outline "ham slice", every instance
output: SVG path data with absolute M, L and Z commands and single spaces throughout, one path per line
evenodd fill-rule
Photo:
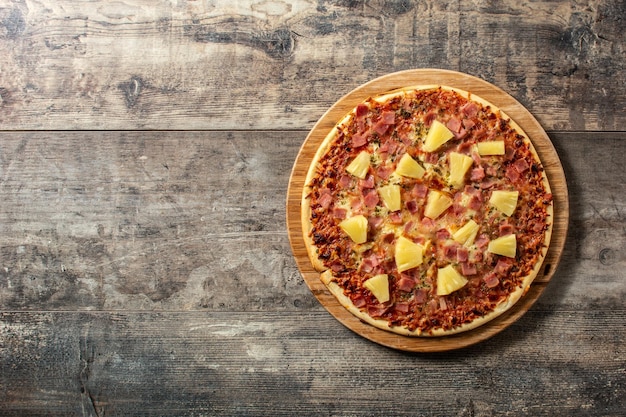
M 468 248 L 461 246 L 457 248 L 456 255 L 456 260 L 461 263 L 463 262 L 467 262 L 469 254 Z
M 513 165 L 513 166 L 517 171 L 517 172 L 521 174 L 522 173 L 529 169 L 530 167 L 526 160 L 524 159 L 518 159 Z
M 373 127 L 373 129 L 379 136 L 383 136 L 388 129 L 390 125 L 383 123 L 382 119 L 381 121 L 377 122 Z
M 378 192 L 374 189 L 370 189 L 365 193 L 364 194 L 364 204 L 369 208 L 374 208 L 378 204 L 379 200 Z
M 519 172 L 514 166 L 510 166 L 506 171 L 505 175 L 511 182 L 516 183 L 518 182 L 520 178 L 520 174 Z
M 363 259 L 361 266 L 361 270 L 366 273 L 369 273 L 373 271 L 375 267 L 376 267 L 380 265 L 380 258 L 375 254 L 373 254 Z
M 390 307 L 391 306 L 379 305 L 377 306 L 369 306 L 368 309 L 368 313 L 371 317 L 378 318 L 376 317 L 381 317 L 387 312 Z
M 400 302 L 402 303 L 395 303 L 394 307 L 396 311 L 398 311 L 402 313 L 406 313 L 409 312 L 410 307 L 409 303 L 405 302 Z
M 389 178 L 392 173 L 393 173 L 394 169 L 393 167 L 381 165 L 377 170 L 376 173 L 381 179 L 385 180 Z
M 352 177 L 349 175 L 342 175 L 339 180 L 339 183 L 340 187 L 344 189 L 351 188 L 352 184 Z
M 383 218 L 376 216 L 372 216 L 368 218 L 368 224 L 372 229 L 376 229 L 380 227 L 383 224 L 384 220 Z
M 513 265 L 513 260 L 510 258 L 500 258 L 497 263 L 493 271 L 494 272 L 499 275 L 503 276 L 507 274 L 509 272 Z
M 365 179 L 361 180 L 359 180 L 359 184 L 360 188 L 365 189 L 370 189 L 374 188 L 375 184 L 375 180 L 373 175 L 369 174 L 371 175 L 367 175 Z
M 362 296 L 355 296 L 352 300 L 353 304 L 358 308 L 364 307 L 367 303 L 366 299 Z
M 451 236 L 448 230 L 446 229 L 441 229 L 436 232 L 436 236 L 438 240 L 445 240 L 450 238 Z
M 483 234 L 482 234 L 478 236 L 479 237 L 475 240 L 474 244 L 475 242 L 476 247 L 482 250 L 486 249 L 489 242 L 489 238 L 487 235 Z
M 478 211 L 483 207 L 483 202 L 482 197 L 477 196 L 473 195 L 470 199 L 468 206 L 471 210 Z
M 446 245 L 443 250 L 444 256 L 447 260 L 451 261 L 455 261 L 457 258 L 457 246 L 455 245 Z
M 356 117 L 359 118 L 364 116 L 368 113 L 369 109 L 368 106 L 362 103 L 358 105 L 357 106 L 355 112 L 356 113 Z
M 347 214 L 347 210 L 342 208 L 334 208 L 333 211 L 333 216 L 338 219 L 345 219 Z
M 451 117 L 446 124 L 449 130 L 453 132 L 453 133 L 457 133 L 461 130 L 462 126 L 462 124 L 461 120 L 455 117 Z
M 318 200 L 318 202 L 324 210 L 328 209 L 333 200 L 333 198 L 331 194 L 325 193 L 326 194 L 322 194 Z
M 395 112 L 393 111 L 384 111 L 381 116 L 381 121 L 386 124 L 391 125 L 395 123 Z
M 408 211 L 413 214 L 417 213 L 419 207 L 416 201 L 414 200 L 410 200 L 405 203 L 405 205 Z
M 415 292 L 415 302 L 419 304 L 423 303 L 425 301 L 428 294 L 428 292 L 426 289 L 422 288 L 421 288 L 416 291 Z
M 424 123 L 426 127 L 430 127 L 430 126 L 437 116 L 437 113 L 434 111 L 429 111 L 424 117 Z
M 499 279 L 496 274 L 495 272 L 490 272 L 483 277 L 483 281 L 484 281 L 487 287 L 492 288 L 496 287 L 499 283 Z
M 470 180 L 473 181 L 478 182 L 482 181 L 485 177 L 485 172 L 484 167 L 480 166 L 473 169 L 472 170 L 470 176 Z
M 401 224 L 403 223 L 401 211 L 397 211 L 389 214 L 389 217 L 390 223 L 395 224 Z
M 463 125 L 466 130 L 469 130 L 475 126 L 475 122 L 473 120 L 469 119 L 463 119 Z
M 461 267 L 461 272 L 463 276 L 468 276 L 475 275 L 477 272 L 476 266 L 467 262 L 460 263 Z
M 416 183 L 411 191 L 412 196 L 413 196 L 417 198 L 424 198 L 426 197 L 428 192 L 428 188 L 425 184 L 421 183 Z
M 511 234 L 514 232 L 514 227 L 506 221 L 503 221 L 499 226 L 499 236 L 503 236 Z
M 358 148 L 366 144 L 367 144 L 367 138 L 366 134 L 355 134 L 353 135 L 352 136 L 351 143 L 354 148 Z
M 411 292 L 415 285 L 415 281 L 411 278 L 406 276 L 402 276 L 397 282 L 397 285 L 399 289 L 405 292 Z
M 461 107 L 461 111 L 465 116 L 469 118 L 473 118 L 477 116 L 478 112 L 478 107 L 475 103 L 470 101 Z

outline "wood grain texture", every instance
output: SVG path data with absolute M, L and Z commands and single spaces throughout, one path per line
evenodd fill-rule
M 285 226 L 285 200 L 290 170 L 308 131 L 261 132 L 0 132 L 0 394 L 1 416 L 84 415 L 232 415 L 446 415 L 467 416 L 516 415 L 621 416 L 624 408 L 626 363 L 624 359 L 626 279 L 625 178 L 622 166 L 626 139 L 624 132 L 549 132 L 568 178 L 571 211 L 570 228 L 560 265 L 543 294 L 522 318 L 489 340 L 458 351 L 435 354 L 408 354 L 379 346 L 354 334 L 326 312 L 302 280 L 292 255 Z M 225 194 L 231 181 L 242 188 L 228 199 Z
M 419 2 L 378 0 L 320 2 L 296 1 L 223 1 L 170 3 L 141 0 L 96 3 L 22 0 L 0 4 L 0 56 L 4 57 L 0 77 L 0 129 L 310 129 L 327 107 L 360 84 L 390 72 L 414 68 L 444 68 L 472 74 L 503 88 L 530 110 L 547 130 L 619 130 L 626 123 L 626 85 L 619 76 L 626 63 L 626 33 L 623 29 L 626 7 L 621 0 L 604 0 L 592 2 L 550 1 L 519 2 L 508 1 L 440 2 L 432 0 Z
M 308 310 L 321 308 L 301 278 L 287 239 L 285 198 L 291 169 L 307 132 L 28 132 L 0 133 L 0 308 L 6 311 L 41 310 L 196 310 L 219 311 Z M 592 308 L 607 311 L 624 307 L 626 258 L 625 213 L 626 178 L 622 166 L 626 136 L 622 133 L 554 133 L 549 133 L 563 165 L 570 193 L 571 215 L 569 232 L 559 268 L 538 303 L 544 309 L 571 310 Z
M 626 285 L 625 201 L 626 87 L 624 78 L 626 5 L 622 0 L 574 1 L 419 1 L 391 0 L 113 1 L 0 0 L 0 399 L 0 416 L 263 416 L 390 416 L 479 416 L 512 415 L 622 416 L 626 407 L 624 346 Z M 289 246 L 285 202 L 290 170 L 308 131 L 331 104 L 359 85 L 390 72 L 415 68 L 441 68 L 462 71 L 497 85 L 530 110 L 548 132 L 563 164 L 570 194 L 570 226 L 560 265 L 545 291 L 525 316 L 493 338 L 462 350 L 438 354 L 406 354 L 371 343 L 348 330 L 326 312 L 302 280 Z
M 388 347 L 420 352 L 443 351 L 465 347 L 497 334 L 524 314 L 540 296 L 556 270 L 564 248 L 569 220 L 569 206 L 567 184 L 561 163 L 552 143 L 541 126 L 525 108 L 503 91 L 484 81 L 466 74 L 450 71 L 421 69 L 403 71 L 383 76 L 356 88 L 330 107 L 309 133 L 295 161 L 287 193 L 287 225 L 291 246 L 299 268 L 308 286 L 324 307 L 342 323 L 360 335 Z M 544 166 L 554 199 L 554 214 L 550 245 L 542 265 L 528 293 L 506 313 L 472 331 L 445 337 L 430 338 L 402 336 L 368 325 L 350 313 L 325 287 L 310 261 L 303 237 L 301 205 L 304 185 L 307 173 L 316 153 L 333 127 L 360 103 L 371 97 L 382 95 L 395 90 L 420 85 L 440 85 L 460 89 L 487 101 L 503 112 L 521 127 L 531 141 Z
M 0 254 L 2 261 L 0 272 L 0 306 L 5 309 L 167 309 L 284 309 L 303 304 L 310 306 L 308 292 L 293 263 L 284 227 L 284 196 L 291 167 L 302 133 L 295 133 L 145 132 L 141 133 L 113 132 L 65 133 L 6 133 L 0 135 Z
M 325 312 L 295 313 L 152 313 L 37 312 L 0 314 L 0 363 L 1 415 L 8 416 L 62 415 L 67 416 L 168 416 L 172 415 L 233 416 L 256 415 L 288 416 L 341 415 L 405 416 L 426 415 L 468 416 L 515 415 L 621 416 L 626 406 L 626 379 L 623 338 L 625 315 L 623 309 L 600 313 L 574 311 L 559 315 L 548 311 L 532 311 L 499 335 L 471 348 L 443 354 L 407 354 L 370 343 L 341 326 Z

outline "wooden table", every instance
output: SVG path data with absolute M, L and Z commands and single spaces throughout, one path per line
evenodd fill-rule
M 558 416 L 623 416 L 626 412 L 626 30 L 626 6 L 623 1 L 448 2 L 428 1 L 276 1 L 90 2 L 2 0 L 0 8 L 0 416 L 64 415 L 117 416 L 172 415 L 476 416 L 509 415 Z M 305 284 L 292 255 L 285 224 L 285 200 L 291 168 L 309 129 L 335 101 L 361 84 L 388 73 L 413 68 L 440 68 L 464 72 L 496 85 L 524 105 L 544 127 L 558 152 L 568 183 L 570 210 L 569 232 L 560 265 L 541 297 L 522 318 L 494 337 L 463 349 L 439 353 L 408 353 L 378 345 L 348 330 L 324 309 Z

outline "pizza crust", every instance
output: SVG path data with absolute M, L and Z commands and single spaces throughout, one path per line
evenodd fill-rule
M 532 283 L 540 271 L 549 247 L 554 219 L 553 204 L 548 205 L 546 219 L 547 229 L 544 234 L 544 240 L 542 252 L 530 273 L 523 277 L 520 286 L 490 312 L 468 323 L 463 324 L 450 329 L 436 328 L 428 332 L 418 329 L 413 331 L 401 326 L 390 326 L 387 320 L 374 318 L 354 305 L 349 297 L 344 294 L 344 290 L 334 281 L 334 277 L 331 270 L 326 267 L 317 255 L 317 249 L 310 235 L 312 227 L 311 220 L 310 194 L 311 190 L 309 185 L 315 176 L 318 164 L 331 145 L 337 134 L 339 127 L 346 123 L 355 113 L 356 106 L 334 126 L 320 144 L 312 160 L 307 173 L 303 189 L 301 207 L 301 218 L 304 242 L 309 258 L 314 269 L 320 273 L 320 279 L 341 305 L 360 320 L 382 330 L 405 336 L 437 337 L 451 335 L 473 330 L 498 317 L 510 310 L 528 291 Z M 535 161 L 541 163 L 541 160 L 528 136 L 520 126 L 504 112 L 493 104 L 482 98 L 464 90 L 444 85 L 414 85 L 393 90 L 372 98 L 381 104 L 392 98 L 417 90 L 431 90 L 438 89 L 454 92 L 467 99 L 487 107 L 502 118 L 508 120 L 510 126 L 521 135 L 528 146 Z M 547 193 L 551 192 L 549 183 L 544 169 L 542 173 L 542 181 Z

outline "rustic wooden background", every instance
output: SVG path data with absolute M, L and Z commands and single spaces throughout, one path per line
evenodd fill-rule
M 623 0 L 579 1 L 410 1 L 406 0 L 112 1 L 0 0 L 0 416 L 284 415 L 475 416 L 516 415 L 551 416 L 624 416 L 626 412 L 626 4 Z M 541 298 L 518 322 L 489 340 L 462 350 L 435 354 L 410 354 L 378 346 L 349 331 L 328 314 L 307 288 L 292 258 L 285 226 L 285 197 L 292 164 L 309 130 L 329 106 L 358 85 L 390 72 L 413 68 L 443 68 L 465 72 L 497 85 L 526 106 L 545 128 L 559 153 L 569 184 L 571 226 L 561 264 Z

